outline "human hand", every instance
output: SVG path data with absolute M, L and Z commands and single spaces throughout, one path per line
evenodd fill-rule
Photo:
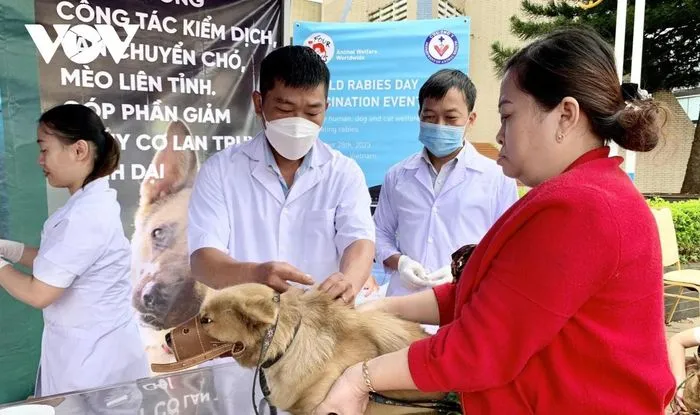
M 287 281 L 295 282 L 306 285 L 313 285 L 314 281 L 311 276 L 300 271 L 288 263 L 282 262 L 276 262 L 272 261 L 259 264 L 255 267 L 253 275 L 254 281 L 263 284 L 267 285 L 279 292 L 284 292 L 292 287 Z
M 376 281 L 376 280 L 371 274 L 363 286 L 362 291 L 364 291 L 364 296 L 369 296 L 375 292 L 377 292 L 380 288 Z
M 362 365 L 359 363 L 348 368 L 344 372 L 335 382 L 321 404 L 314 410 L 313 415 L 327 415 L 331 414 L 350 415 L 363 415 L 369 402 L 369 393 L 362 374 Z
M 328 277 L 318 288 L 318 289 L 327 293 L 333 298 L 337 300 L 342 301 L 346 304 L 353 304 L 355 299 L 356 293 L 352 283 L 345 278 L 344 274 L 340 272 L 336 272 Z
M 365 302 L 357 306 L 356 309 L 361 312 L 376 311 L 389 312 L 389 298 L 383 298 L 372 301 Z
M 684 411 L 688 411 L 685 405 L 683 400 L 684 390 L 684 386 L 681 386 L 676 389 L 676 393 L 674 397 L 674 400 L 678 407 Z
M 427 273 L 421 264 L 417 262 L 405 255 L 401 255 L 398 262 L 398 270 L 402 281 L 410 287 L 415 288 L 420 288 L 428 286 L 429 282 Z
M 432 287 L 444 284 L 453 282 L 454 278 L 452 272 L 451 266 L 448 265 L 437 270 L 429 274 L 428 277 L 429 283 Z
M 0 256 L 10 262 L 14 263 L 19 262 L 22 257 L 24 250 L 24 244 L 22 243 L 8 240 L 0 239 Z

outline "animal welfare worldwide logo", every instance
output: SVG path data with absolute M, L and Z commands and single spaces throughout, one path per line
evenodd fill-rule
M 334 43 L 331 37 L 325 33 L 316 32 L 312 34 L 307 37 L 305 41 L 305 45 L 312 48 L 322 59 L 326 63 L 330 62 L 333 57 L 335 52 L 335 48 Z
M 424 52 L 427 58 L 432 62 L 438 64 L 443 64 L 448 63 L 454 59 L 458 52 L 459 48 L 459 43 L 457 37 L 451 32 L 447 30 L 437 30 L 429 35 L 426 39 L 424 45 Z

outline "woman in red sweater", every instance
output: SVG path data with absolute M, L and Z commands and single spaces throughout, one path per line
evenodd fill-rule
M 355 415 L 362 413 L 370 390 L 458 391 L 466 414 L 661 414 L 674 395 L 674 382 L 667 357 L 663 318 L 662 256 L 656 223 L 644 200 L 620 166 L 622 157 L 609 157 L 609 140 L 632 152 L 653 150 L 661 133 L 664 112 L 653 100 L 637 97 L 626 102 L 616 74 L 613 51 L 596 33 L 581 29 L 568 29 L 547 35 L 519 51 L 506 65 L 498 104 L 502 123 L 497 138 L 502 147 L 498 162 L 506 174 L 534 188 L 500 218 L 475 249 L 457 282 L 413 295 L 380 300 L 366 307 L 380 308 L 410 320 L 442 326 L 437 334 L 402 350 L 350 367 L 337 381 L 315 414 Z

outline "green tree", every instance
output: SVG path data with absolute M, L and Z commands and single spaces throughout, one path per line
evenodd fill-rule
M 641 87 L 651 92 L 681 88 L 691 88 L 700 86 L 700 0 L 647 0 L 645 9 L 644 38 L 642 56 Z M 527 41 L 565 25 L 581 24 L 591 27 L 612 44 L 614 44 L 617 0 L 604 0 L 595 7 L 584 9 L 575 2 L 569 1 L 551 0 L 546 3 L 523 0 L 521 6 L 524 15 L 522 19 L 516 16 L 510 18 L 511 32 L 523 40 Z M 700 123 L 698 123 L 682 189 L 682 193 L 700 194 Z M 496 69 L 500 69 L 508 58 L 519 49 L 496 42 L 491 45 L 491 57 Z M 634 7 L 634 1 L 628 0 L 625 48 L 625 68 L 630 68 Z

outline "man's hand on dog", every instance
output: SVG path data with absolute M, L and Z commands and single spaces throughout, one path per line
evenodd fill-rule
M 254 277 L 255 281 L 267 285 L 281 293 L 286 291 L 292 287 L 287 281 L 295 282 L 306 285 L 311 285 L 315 283 L 311 276 L 300 271 L 288 263 L 282 262 L 266 262 L 258 265 L 255 269 Z
M 318 289 L 327 293 L 336 300 L 341 301 L 347 304 L 353 304 L 355 299 L 356 294 L 355 289 L 350 281 L 348 281 L 342 273 L 336 272 L 330 276 L 320 285 Z

